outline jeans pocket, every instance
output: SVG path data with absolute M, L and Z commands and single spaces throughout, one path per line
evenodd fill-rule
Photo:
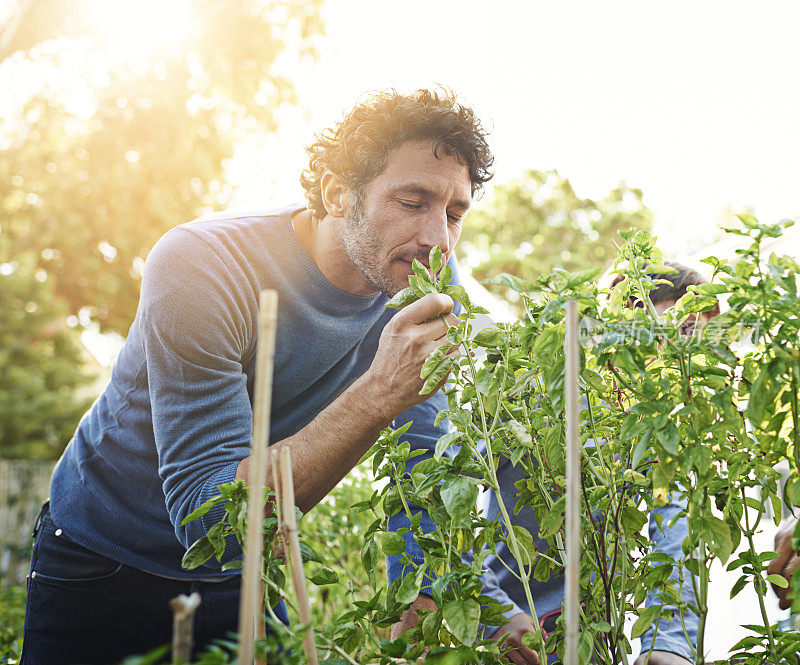
M 73 582 L 86 582 L 109 579 L 123 568 L 123 564 L 91 551 L 68 539 L 53 522 L 47 512 L 41 520 L 34 547 L 32 561 L 31 580 L 63 584 Z

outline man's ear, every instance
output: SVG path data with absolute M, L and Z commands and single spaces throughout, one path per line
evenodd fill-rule
M 349 190 L 338 175 L 330 171 L 326 171 L 321 180 L 321 193 L 323 204 L 326 210 L 327 214 L 335 218 L 343 218 L 347 213 L 350 195 Z

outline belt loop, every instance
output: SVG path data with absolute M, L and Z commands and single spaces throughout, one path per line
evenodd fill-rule
M 35 521 L 35 522 L 32 534 L 32 538 L 36 537 L 43 515 L 49 510 L 50 500 L 49 497 L 43 504 L 41 509 Z

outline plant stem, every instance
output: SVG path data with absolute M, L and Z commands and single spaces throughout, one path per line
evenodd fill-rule
M 754 575 L 754 585 L 756 588 L 760 610 L 768 639 L 770 653 L 774 663 L 778 663 L 779 659 L 776 650 L 772 627 L 768 617 L 764 603 L 764 595 L 766 592 L 766 584 L 761 576 L 761 571 L 756 568 Z M 761 519 L 763 512 L 764 503 L 762 498 L 759 503 L 758 515 L 755 523 L 751 529 L 748 514 L 748 509 L 744 487 L 740 487 L 740 491 L 743 501 L 743 514 L 746 528 L 742 530 L 748 541 L 748 548 L 754 562 L 759 561 L 758 554 L 753 541 L 753 535 Z
M 708 571 L 706 565 L 707 560 L 705 539 L 701 536 L 699 540 L 699 550 L 700 556 L 698 560 L 699 566 L 699 586 L 696 590 L 696 599 L 698 603 L 699 617 L 695 663 L 697 665 L 704 665 L 704 636 L 708 609 L 707 604 L 708 582 Z
M 496 471 L 483 401 L 479 392 L 476 387 L 475 394 L 479 409 L 483 434 L 485 438 L 490 478 L 507 531 L 512 555 L 516 560 L 520 570 L 520 574 L 525 578 L 520 547 L 516 537 L 510 517 L 502 497 Z M 530 614 L 535 625 L 539 625 L 539 621 L 530 588 L 528 572 L 527 579 L 521 579 L 522 584 L 529 607 Z M 475 363 L 469 348 L 465 346 L 473 384 L 476 384 L 477 374 Z M 547 663 L 547 658 L 544 649 L 544 640 L 539 640 L 538 648 L 540 663 Z M 529 554 L 528 559 L 532 560 Z

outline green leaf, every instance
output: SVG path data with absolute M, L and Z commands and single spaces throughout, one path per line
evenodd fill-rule
M 419 297 L 432 293 L 436 293 L 437 292 L 434 285 L 430 282 L 430 275 L 427 279 L 415 274 L 409 276 L 409 285 Z M 423 270 L 425 270 L 424 266 L 420 265 Z
M 508 422 L 508 426 L 519 443 L 524 447 L 531 450 L 533 446 L 532 438 L 526 427 L 517 421 L 513 419 Z
M 693 285 L 689 287 L 697 293 L 701 295 L 716 295 L 728 292 L 729 288 L 723 284 L 701 283 L 703 284 Z
M 309 579 L 312 583 L 319 586 L 320 585 L 333 584 L 339 582 L 338 574 L 330 568 L 324 566 L 312 576 Z
M 647 445 L 653 430 L 650 426 L 640 438 L 633 452 L 631 463 L 631 468 L 635 469 L 637 468 L 645 453 L 648 449 Z
M 434 455 L 435 460 L 440 460 L 445 450 L 451 446 L 456 440 L 460 438 L 461 433 L 457 431 L 453 431 L 446 434 L 439 438 L 436 444 Z
M 215 552 L 214 546 L 208 536 L 203 536 L 192 544 L 183 556 L 181 564 L 182 568 L 190 570 L 194 569 L 205 563 L 214 556 Z
M 539 534 L 541 538 L 548 538 L 556 534 L 561 528 L 564 522 L 565 516 L 565 496 L 562 496 L 555 502 L 544 516 L 541 521 Z
M 731 538 L 730 529 L 727 523 L 712 515 L 706 515 L 701 518 L 701 532 L 706 539 L 709 550 L 724 564 L 731 555 L 733 547 Z
M 181 527 L 205 515 L 210 509 L 219 504 L 224 502 L 226 499 L 223 495 L 218 495 L 206 501 L 200 506 L 185 517 L 181 522 Z
M 537 551 L 532 535 L 526 528 L 520 525 L 512 525 L 515 538 L 520 549 L 519 556 L 523 565 L 530 565 L 533 560 L 533 556 Z M 540 559 L 540 561 L 545 561 L 545 559 Z
M 432 351 L 424 362 L 420 372 L 420 378 L 425 379 L 440 365 L 450 347 L 450 344 L 442 344 Z
M 680 434 L 676 425 L 671 421 L 667 421 L 664 427 L 656 431 L 656 435 L 659 442 L 663 447 L 665 451 L 674 456 L 678 454 L 678 448 L 680 441 Z
M 630 537 L 640 532 L 645 523 L 647 523 L 648 518 L 646 513 L 633 506 L 626 505 L 621 509 L 620 520 L 622 529 L 626 536 Z
M 533 651 L 538 651 L 541 644 L 542 636 L 542 631 L 541 628 L 533 632 L 524 632 L 520 640 L 522 645 Z
M 578 657 L 578 661 L 579 665 L 590 665 L 593 651 L 594 642 L 592 634 L 587 631 L 583 631 L 579 634 Z
M 504 335 L 504 331 L 495 327 L 489 327 L 481 330 L 476 334 L 472 340 L 473 344 L 483 347 L 494 347 L 502 345 Z
M 651 275 L 659 275 L 676 274 L 679 272 L 675 268 L 662 264 L 650 264 L 642 271 L 646 274 Z
M 491 284 L 505 286 L 519 292 L 527 292 L 535 288 L 535 283 L 528 280 L 524 280 L 508 273 L 501 273 L 492 278 L 482 281 L 483 284 Z
M 642 611 L 632 627 L 631 636 L 633 638 L 639 637 L 651 626 L 662 609 L 662 606 L 658 605 L 654 606 L 648 607 Z
M 479 491 L 476 485 L 464 476 L 456 476 L 445 481 L 441 490 L 441 497 L 447 511 L 456 526 L 465 527 L 470 527 L 470 515 L 477 503 Z
M 783 576 L 776 574 L 769 574 L 766 578 L 769 582 L 781 588 L 788 588 L 789 584 L 787 580 Z
M 396 294 L 386 303 L 386 307 L 394 309 L 401 309 L 410 304 L 417 301 L 420 296 L 410 287 L 408 287 L 403 289 Z
M 480 616 L 480 605 L 473 599 L 465 600 L 451 600 L 444 604 L 443 611 L 443 616 L 448 625 L 453 636 L 465 645 L 472 645 L 476 639 Z
M 440 291 L 440 292 L 444 292 L 447 286 L 452 282 L 453 276 L 453 270 L 449 265 L 445 264 L 438 278 L 437 287 Z
M 419 595 L 422 580 L 424 576 L 425 566 L 423 565 L 413 571 L 409 571 L 401 583 L 396 595 L 397 602 L 404 604 L 409 604 L 415 601 Z
M 386 532 L 382 534 L 382 541 L 383 551 L 386 556 L 390 556 L 402 554 L 406 549 L 406 544 L 404 538 L 400 535 L 394 532 Z
M 434 391 L 441 382 L 445 379 L 452 369 L 457 359 L 454 357 L 446 357 L 441 362 L 430 374 L 425 381 L 422 388 L 419 392 L 420 395 L 428 394 Z
M 742 575 L 736 582 L 733 586 L 730 593 L 730 598 L 732 599 L 741 592 L 743 588 L 747 585 L 748 579 L 746 575 Z
M 374 538 L 375 537 L 369 536 L 362 547 L 361 554 L 362 563 L 369 576 L 370 583 L 374 586 L 376 586 L 376 571 L 378 555 L 378 548 Z
M 433 284 L 431 279 L 431 275 L 427 268 L 418 260 L 415 258 L 412 262 L 412 268 L 414 275 L 420 279 L 424 283 L 430 284 L 432 286 Z
M 435 274 L 439 273 L 441 269 L 442 265 L 442 252 L 439 246 L 437 245 L 430 250 L 429 255 L 429 263 L 431 272 Z

